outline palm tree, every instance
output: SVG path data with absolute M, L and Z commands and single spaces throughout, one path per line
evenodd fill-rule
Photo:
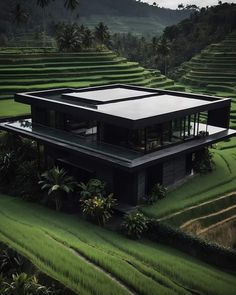
M 43 44 L 45 47 L 45 42 L 46 26 L 46 21 L 45 17 L 46 15 L 46 11 L 45 11 L 47 6 L 50 4 L 51 0 L 41 0 L 37 0 L 37 4 L 40 8 L 41 6 L 42 12 L 43 28 Z M 55 0 L 52 0 L 53 1 Z
M 64 7 L 69 10 L 71 11 L 71 16 L 70 20 L 72 24 L 72 17 L 73 13 L 78 6 L 79 4 L 79 0 L 64 0 Z
M 109 43 L 110 39 L 110 34 L 107 26 L 102 23 L 104 22 L 100 22 L 95 28 L 95 36 L 98 42 L 100 42 L 102 44 L 107 45 Z
M 87 28 L 87 29 L 84 30 L 82 41 L 84 47 L 89 48 L 91 48 L 92 44 L 93 44 L 94 36 L 91 30 Z
M 79 31 L 77 26 L 74 24 L 67 24 L 63 29 L 57 36 L 57 40 L 58 46 L 60 51 L 79 51 L 81 48 L 82 43 L 81 39 L 81 35 Z
M 70 176 L 68 176 L 66 171 L 63 169 L 58 168 L 60 167 L 53 167 L 51 170 L 47 171 L 41 175 L 42 179 L 43 180 L 39 181 L 39 185 L 40 185 L 42 190 L 47 190 L 49 196 L 55 204 L 56 210 L 59 211 L 61 210 L 62 204 L 65 197 L 71 192 L 73 192 L 78 185 L 74 178 Z
M 16 3 L 15 7 L 14 8 L 11 13 L 12 14 L 12 18 L 13 22 L 14 23 L 19 26 L 20 25 L 26 23 L 28 19 L 29 15 L 26 11 L 27 10 L 23 9 L 22 5 L 20 3 Z
M 164 38 L 163 38 L 157 43 L 157 47 L 156 49 L 157 55 L 162 57 L 164 62 L 164 72 L 166 76 L 167 70 L 167 57 L 169 56 L 170 50 L 170 46 L 168 41 Z

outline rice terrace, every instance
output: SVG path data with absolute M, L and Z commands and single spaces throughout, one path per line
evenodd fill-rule
M 7 295 L 91 295 L 117 295 L 121 294 L 146 295 L 236 295 L 236 21 L 236 2 L 208 1 L 205 7 L 191 2 L 166 1 L 162 2 L 127 0 L 116 1 L 98 0 L 37 0 L 33 1 L 15 0 L 8 2 L 0 0 L 0 294 Z

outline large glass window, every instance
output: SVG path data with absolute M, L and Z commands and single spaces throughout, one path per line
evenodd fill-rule
M 156 149 L 162 145 L 162 129 L 160 124 L 156 125 L 154 125 L 147 128 L 146 129 L 146 149 L 147 151 Z

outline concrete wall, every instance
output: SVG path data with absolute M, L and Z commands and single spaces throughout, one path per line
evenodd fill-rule
M 186 175 L 186 158 L 185 156 L 181 156 L 170 160 L 163 163 L 163 185 L 168 186 L 173 184 L 179 181 L 185 177 Z

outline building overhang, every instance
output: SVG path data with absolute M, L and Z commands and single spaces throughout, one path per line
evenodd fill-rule
M 220 131 L 208 136 L 197 138 L 183 142 L 177 145 L 167 147 L 148 154 L 145 154 L 114 146 L 103 144 L 99 144 L 91 146 L 87 145 L 82 138 L 82 140 L 77 139 L 77 141 L 72 139 L 71 135 L 66 135 L 60 131 L 52 130 L 46 127 L 42 127 L 30 130 L 26 128 L 21 128 L 13 122 L 2 122 L 0 125 L 0 129 L 18 134 L 24 137 L 27 137 L 46 145 L 52 146 L 58 149 L 71 152 L 71 153 L 83 156 L 98 162 L 102 162 L 108 165 L 120 168 L 130 172 L 146 168 L 155 164 L 160 163 L 180 155 L 191 153 L 202 148 L 227 139 L 233 136 L 236 136 L 236 130 L 219 128 Z

